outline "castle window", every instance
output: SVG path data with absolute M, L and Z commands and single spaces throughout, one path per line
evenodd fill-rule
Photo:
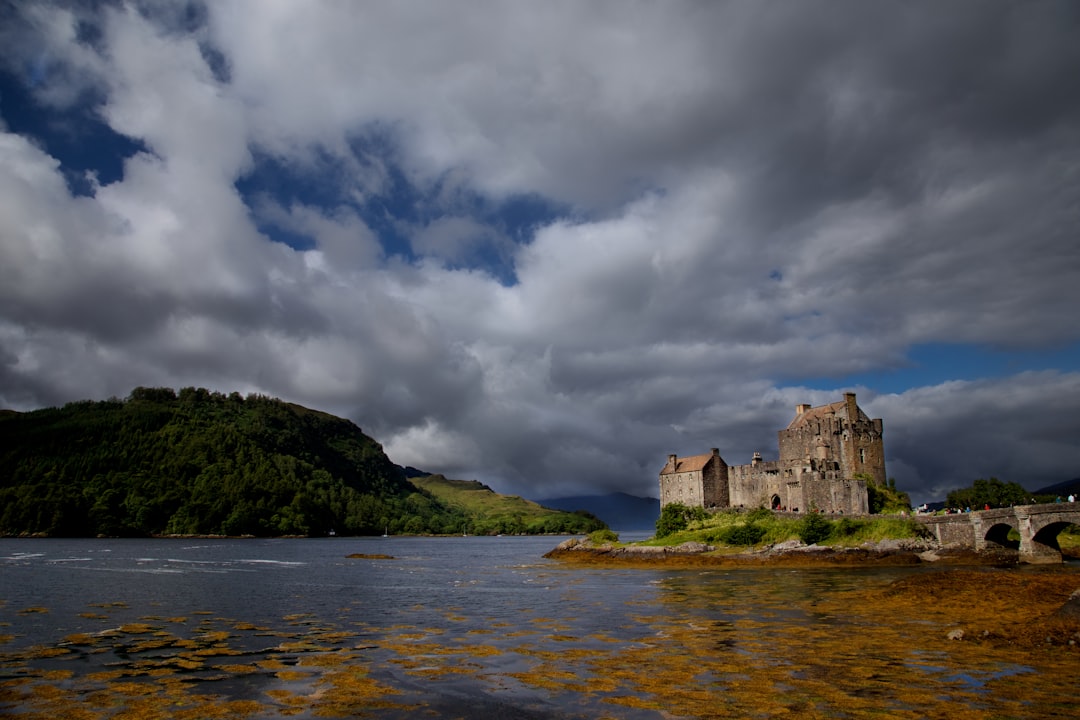
M 860 462 L 861 463 L 865 463 L 865 450 L 864 448 L 860 448 L 859 452 Z

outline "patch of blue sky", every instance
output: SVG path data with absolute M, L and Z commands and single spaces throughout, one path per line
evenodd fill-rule
M 416 259 L 408 239 L 399 228 L 399 221 L 415 215 L 416 195 L 399 171 L 391 168 L 389 176 L 379 182 L 384 187 L 380 193 L 359 192 L 361 179 L 354 176 L 356 166 L 320 148 L 314 148 L 303 163 L 288 163 L 277 157 L 255 151 L 253 168 L 236 182 L 236 188 L 247 205 L 256 209 L 267 199 L 287 210 L 299 205 L 315 208 L 331 213 L 342 207 L 351 207 L 376 234 L 387 256 L 399 256 L 411 261 Z M 314 240 L 289 231 L 275 223 L 267 223 L 257 219 L 259 230 L 272 240 L 299 250 L 314 248 Z M 361 167 L 368 166 L 366 154 L 355 158 Z
M 900 367 L 827 377 L 794 379 L 801 385 L 812 389 L 829 390 L 837 388 L 866 387 L 878 393 L 901 393 L 911 388 L 931 386 L 951 381 L 973 381 L 981 379 L 1007 377 L 1029 371 L 1057 370 L 1064 372 L 1080 371 L 1080 341 L 1054 349 L 1010 350 L 975 344 L 930 343 L 915 345 L 908 351 L 906 363 Z
M 89 94 L 74 105 L 63 109 L 40 103 L 35 100 L 32 87 L 45 81 L 43 74 L 47 71 L 33 63 L 21 78 L 0 70 L 0 114 L 9 131 L 31 138 L 42 149 L 60 162 L 61 170 L 73 195 L 91 196 L 95 190 L 87 175 L 92 174 L 100 185 L 106 185 L 122 179 L 125 159 L 148 149 L 142 142 L 116 132 L 97 116 L 95 99 Z
M 486 227 L 491 228 L 494 234 L 510 241 L 514 245 L 527 245 L 531 243 L 538 229 L 569 215 L 569 208 L 535 194 L 519 194 L 497 199 L 486 197 L 476 193 L 468 193 L 456 210 Z M 464 269 L 482 269 L 505 286 L 515 285 L 518 280 L 512 254 L 505 243 L 488 242 L 477 245 L 464 261 L 449 266 Z
M 516 244 L 529 244 L 538 228 L 566 215 L 568 209 L 537 195 L 517 195 L 496 199 L 461 187 L 447 188 L 445 177 L 422 187 L 410 181 L 396 159 L 395 147 L 388 134 L 377 130 L 351 142 L 352 158 L 340 158 L 324 151 L 313 150 L 312 160 L 300 166 L 263 153 L 256 153 L 253 169 L 235 184 L 246 204 L 256 209 L 265 197 L 285 209 L 301 204 L 329 212 L 345 206 L 355 211 L 377 237 L 386 256 L 417 263 L 419 259 L 408 234 L 442 217 L 466 217 L 492 232 L 481 234 L 471 251 L 447 266 L 457 269 L 482 270 L 506 285 L 517 283 L 512 252 L 508 252 L 506 240 Z M 274 223 L 259 222 L 259 229 L 271 239 L 297 249 L 310 249 L 315 243 Z M 355 177 L 355 173 L 371 170 L 371 178 Z

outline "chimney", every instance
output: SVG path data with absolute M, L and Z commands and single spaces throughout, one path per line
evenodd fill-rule
M 806 404 L 798 404 L 796 407 L 796 412 L 797 416 L 801 415 L 810 410 L 812 405 Z
M 849 422 L 855 422 L 858 417 L 858 411 L 856 401 L 856 394 L 853 392 L 845 392 L 844 394 L 846 414 Z
M 753 454 L 752 463 L 753 467 L 759 465 L 762 461 L 762 457 L 760 452 L 755 451 Z
M 676 469 L 677 465 L 677 456 L 674 454 L 668 454 L 668 466 L 673 473 Z

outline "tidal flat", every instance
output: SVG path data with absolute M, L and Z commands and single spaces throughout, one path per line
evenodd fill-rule
M 332 717 L 533 718 L 953 718 L 1032 718 L 1075 717 L 1080 649 L 1080 622 L 1054 614 L 1080 586 L 1080 568 L 1071 563 L 1051 568 L 610 568 L 571 566 L 541 559 L 551 538 L 395 538 L 323 541 L 224 541 L 185 545 L 180 541 L 0 541 L 0 712 L 7 717 L 93 719 Z

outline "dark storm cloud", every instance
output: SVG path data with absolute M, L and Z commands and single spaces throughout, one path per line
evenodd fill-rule
M 771 453 L 796 404 L 835 401 L 849 375 L 902 366 L 913 346 L 953 342 L 1039 350 L 1080 342 L 1071 309 L 1080 305 L 1080 96 L 1073 77 L 1080 64 L 1080 10 L 1071 2 L 920 5 L 900 2 L 478 3 L 470 9 L 420 2 L 383 5 L 221 1 L 191 9 L 186 3 L 6 6 L 1 67 L 38 101 L 44 124 L 95 117 L 128 142 L 122 170 L 73 198 L 63 152 L 44 133 L 0 132 L 0 403 L 19 407 L 127 393 L 134 385 L 193 385 L 267 393 L 349 416 L 384 443 L 396 461 L 534 496 L 613 490 L 650 493 L 665 455 L 719 449 L 732 464 Z M 885 419 L 889 473 L 920 499 L 986 474 L 1037 486 L 1080 474 L 1075 453 L 1079 414 L 1063 400 L 1076 389 L 1077 367 L 944 385 L 947 368 L 896 396 L 857 386 L 866 411 Z M 511 212 L 519 198 L 534 198 L 527 223 Z M 965 427 L 948 454 L 932 439 Z

